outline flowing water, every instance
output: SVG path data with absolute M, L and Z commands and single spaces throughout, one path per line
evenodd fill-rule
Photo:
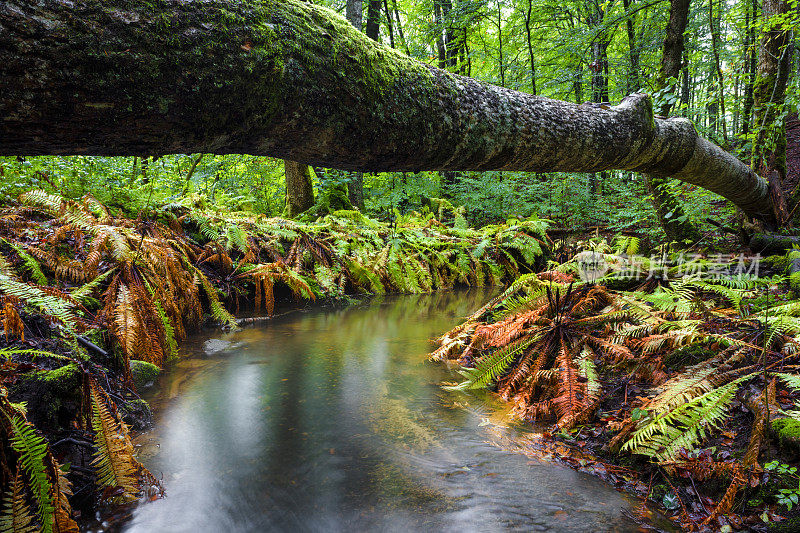
M 149 397 L 157 414 L 155 430 L 139 437 L 140 456 L 155 475 L 163 475 L 167 498 L 138 507 L 126 532 L 365 531 L 636 531 L 637 527 L 623 516 L 621 510 L 635 504 L 599 480 L 564 467 L 506 451 L 487 442 L 496 428 L 498 405 L 486 394 L 476 396 L 441 390 L 439 382 L 456 378 L 444 365 L 427 362 L 424 355 L 432 348 L 430 339 L 450 328 L 489 298 L 487 293 L 472 291 L 386 298 L 344 308 L 298 311 L 237 332 L 189 342 L 187 349 L 196 354 L 165 375 Z M 502 431 L 512 435 L 525 430 L 512 425 Z

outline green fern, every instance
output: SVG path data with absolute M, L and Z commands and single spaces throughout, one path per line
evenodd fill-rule
M 70 334 L 75 335 L 75 330 L 78 320 L 75 314 L 73 305 L 69 302 L 48 294 L 34 286 L 17 281 L 4 274 L 0 274 L 0 293 L 6 293 L 19 299 L 38 310 L 47 318 L 57 320 Z
M 34 282 L 40 285 L 47 285 L 48 281 L 40 266 L 38 261 L 33 257 L 21 246 L 13 242 L 0 237 L 0 241 L 4 242 L 12 248 L 22 260 L 25 268 L 29 273 Z
M 29 486 L 37 503 L 37 515 L 41 525 L 41 532 L 50 533 L 53 529 L 55 508 L 51 497 L 52 485 L 48 477 L 45 463 L 48 452 L 48 445 L 45 439 L 37 434 L 33 426 L 25 421 L 23 417 L 17 415 L 9 418 L 12 426 L 11 443 L 12 448 L 19 454 L 19 461 L 22 465 L 22 469 L 28 477 Z
M 725 417 L 732 401 L 742 382 L 752 377 L 754 373 L 739 378 L 718 388 L 714 388 L 690 401 L 676 405 L 662 414 L 647 418 L 623 446 L 622 450 L 637 454 L 648 456 L 658 461 L 674 461 L 681 449 L 691 450 L 705 437 L 709 428 L 716 427 Z
M 50 194 L 42 190 L 33 190 L 20 195 L 20 199 L 23 204 L 32 207 L 37 208 L 46 213 L 56 217 L 60 215 L 64 205 L 64 199 L 59 196 Z
M 232 329 L 238 329 L 238 324 L 234 316 L 226 310 L 220 301 L 217 291 L 202 271 L 196 267 L 192 267 L 203 287 L 208 298 L 210 311 L 213 318 L 217 321 L 226 325 Z
M 449 390 L 457 390 L 461 391 L 484 388 L 497 380 L 509 367 L 520 353 L 527 348 L 537 339 L 533 336 L 513 342 L 480 358 L 474 368 L 463 368 L 458 372 L 467 379 L 457 385 L 444 387 Z

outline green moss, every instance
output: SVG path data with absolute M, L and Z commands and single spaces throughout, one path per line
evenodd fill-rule
M 794 533 L 795 532 L 800 531 L 800 517 L 794 517 L 778 522 L 773 522 L 769 523 L 768 527 L 769 531 L 778 532 Z
M 687 365 L 691 365 L 708 359 L 717 353 L 708 349 L 706 346 L 697 344 L 683 347 L 668 354 L 664 358 L 664 363 L 670 368 L 679 368 Z
M 800 421 L 790 418 L 780 418 L 772 421 L 772 428 L 782 446 L 790 446 L 796 448 L 800 448 Z
M 10 388 L 10 399 L 17 402 L 27 402 L 29 419 L 38 427 L 43 427 L 55 429 L 66 427 L 73 418 L 76 411 L 79 407 L 81 399 L 81 377 L 82 371 L 75 362 L 52 370 L 40 370 L 23 374 Z
M 70 388 L 76 384 L 80 370 L 76 363 L 71 363 L 54 370 L 39 370 L 25 375 L 22 379 L 41 381 L 47 383 L 51 386 L 61 388 L 65 387 Z
M 796 272 L 789 275 L 790 287 L 794 294 L 800 296 L 800 272 Z
M 761 267 L 776 271 L 780 273 L 786 273 L 790 265 L 790 262 L 787 256 L 783 255 L 772 255 L 764 257 L 760 260 Z
M 161 369 L 155 365 L 144 361 L 136 360 L 130 360 L 130 366 L 132 378 L 137 388 L 143 388 L 155 381 L 161 373 Z
M 126 424 L 137 430 L 147 429 L 152 423 L 152 412 L 149 404 L 145 400 L 139 399 L 127 401 L 118 405 L 120 411 Z

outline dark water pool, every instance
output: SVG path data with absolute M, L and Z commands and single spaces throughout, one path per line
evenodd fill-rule
M 472 291 L 388 298 L 342 309 L 320 309 L 293 313 L 237 332 L 194 341 L 186 348 L 197 353 L 164 377 L 150 398 L 157 413 L 156 430 L 139 437 L 140 457 L 156 475 L 163 474 L 167 498 L 138 507 L 126 532 L 393 531 L 636 531 L 637 527 L 620 513 L 633 503 L 601 481 L 570 469 L 510 452 L 486 442 L 497 431 L 513 434 L 524 429 L 504 424 L 490 398 L 443 391 L 438 382 L 454 378 L 444 366 L 424 361 L 432 338 L 450 328 L 489 298 L 487 293 Z

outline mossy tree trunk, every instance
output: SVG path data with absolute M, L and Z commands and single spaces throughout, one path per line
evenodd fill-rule
M 313 187 L 310 168 L 307 164 L 299 163 L 292 161 L 284 160 L 286 192 L 285 214 L 289 217 L 294 217 L 310 208 L 314 205 L 314 200 Z
M 788 210 L 782 193 L 781 184 L 786 176 L 786 134 L 784 110 L 785 95 L 791 61 L 792 43 L 792 30 L 785 18 L 790 9 L 788 0 L 765 0 L 762 4 L 762 15 L 765 27 L 760 44 L 758 62 L 753 90 L 754 103 L 753 126 L 754 133 L 752 167 L 763 176 L 768 177 L 778 222 L 783 223 L 788 216 Z
M 156 3 L 138 3 L 127 0 L 21 0 L 13 4 L 0 2 L 0 155 L 72 154 L 131 155 L 146 153 L 249 153 L 350 170 L 493 170 L 598 172 L 611 169 L 633 170 L 661 177 L 670 176 L 707 188 L 733 201 L 751 216 L 772 219 L 772 206 L 765 181 L 739 160 L 698 135 L 689 120 L 656 118 L 647 95 L 632 95 L 616 106 L 568 103 L 496 87 L 420 63 L 371 40 L 330 9 L 296 0 L 250 3 L 215 0 L 162 0 Z
M 782 20 L 788 12 L 789 6 L 787 0 L 763 0 L 762 12 L 765 28 L 760 44 L 756 74 L 753 92 L 754 106 L 753 129 L 756 135 L 753 145 L 753 168 L 763 173 L 769 170 L 778 170 L 783 178 L 786 172 L 785 152 L 786 144 L 784 119 L 780 118 L 783 108 L 791 55 L 791 29 Z M 775 158 L 771 165 L 769 158 Z

